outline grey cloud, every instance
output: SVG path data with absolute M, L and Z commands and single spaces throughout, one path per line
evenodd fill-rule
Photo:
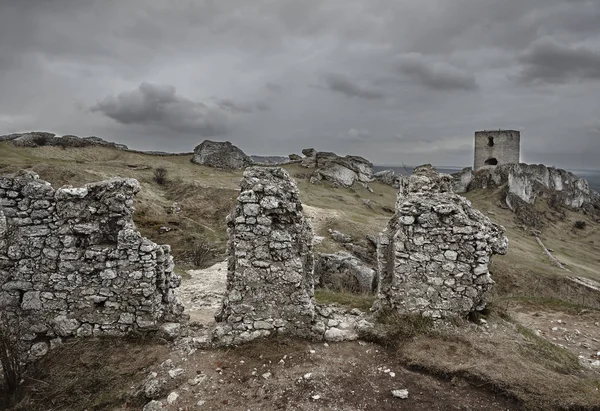
M 344 136 L 344 138 L 355 141 L 363 141 L 368 140 L 371 136 L 371 132 L 368 130 L 364 129 L 360 129 L 351 128 Z
M 577 81 L 586 80 L 600 80 L 600 52 L 585 47 L 569 46 L 559 44 L 549 39 L 542 39 L 533 43 L 517 60 L 523 66 L 518 78 L 521 82 L 530 83 L 563 83 L 573 80 Z
M 473 160 L 470 145 L 474 129 L 523 126 L 523 153 L 551 147 L 565 164 L 597 166 L 597 157 L 572 154 L 597 149 L 599 136 L 583 126 L 596 118 L 600 83 L 596 79 L 596 52 L 600 50 L 600 2 L 596 0 L 424 0 L 420 1 L 358 0 L 233 0 L 221 1 L 113 0 L 91 1 L 63 0 L 0 0 L 0 129 L 41 129 L 64 134 L 95 135 L 122 142 L 138 149 L 188 151 L 202 135 L 222 135 L 252 153 L 285 154 L 311 145 L 323 150 L 360 154 L 373 161 L 467 165 Z M 177 88 L 146 86 L 149 90 L 133 89 L 145 79 Z M 569 87 L 521 87 L 538 82 L 553 83 L 569 82 Z M 539 47 L 543 37 L 559 47 Z M 412 60 L 398 66 L 398 55 Z
M 221 99 L 217 101 L 218 106 L 233 113 L 252 113 L 256 111 L 265 111 L 269 110 L 269 105 L 265 102 L 260 101 L 256 102 L 248 103 L 244 103 L 236 102 L 231 99 Z
M 432 90 L 474 90 L 478 88 L 476 80 L 472 74 L 466 73 L 453 66 L 446 64 L 432 63 L 424 61 L 423 57 L 419 55 L 410 55 L 399 58 L 398 70 L 409 77 L 414 81 Z
M 167 85 L 159 85 L 148 83 L 142 83 L 137 89 L 106 98 L 91 108 L 91 112 L 98 112 L 122 124 L 131 125 L 141 125 L 151 127 L 157 127 L 167 130 L 179 132 L 192 132 L 204 136 L 216 136 L 225 134 L 231 130 L 231 119 L 226 110 L 219 107 L 212 107 L 200 102 L 195 102 L 177 95 L 175 87 Z
M 348 97 L 356 97 L 369 100 L 374 100 L 383 99 L 385 96 L 383 92 L 376 88 L 358 84 L 358 83 L 351 80 L 345 75 L 334 73 L 330 73 L 324 77 L 327 89 L 342 94 Z
M 281 94 L 283 91 L 283 86 L 275 83 L 269 82 L 268 81 L 265 85 L 265 86 L 269 92 L 276 94 Z

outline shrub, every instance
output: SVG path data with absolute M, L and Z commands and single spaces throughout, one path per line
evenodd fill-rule
M 382 345 L 386 347 L 398 347 L 402 342 L 417 336 L 429 334 L 432 330 L 434 325 L 433 319 L 429 317 L 425 317 L 418 313 L 412 314 L 401 314 L 390 308 L 381 308 L 377 314 L 375 326 L 371 329 L 361 330 L 359 333 L 359 337 L 364 340 L 374 342 Z
M 4 379 L 9 392 L 14 392 L 17 388 L 21 379 L 22 373 L 21 363 L 23 354 L 20 346 L 21 334 L 19 325 L 20 323 L 19 319 L 11 321 L 6 313 L 0 312 L 0 364 L 2 367 Z
M 154 170 L 154 180 L 157 184 L 162 185 L 164 185 L 167 181 L 167 171 L 165 168 L 159 167 Z
M 582 230 L 586 228 L 586 222 L 584 221 L 579 220 L 574 223 L 574 227 L 577 229 L 581 229 Z
M 210 265 L 214 259 L 215 255 L 215 250 L 211 247 L 206 242 L 202 241 L 198 241 L 193 244 L 192 248 L 189 253 L 191 262 L 195 267 L 204 268 Z
M 35 135 L 32 139 L 34 143 L 38 146 L 44 146 L 48 144 L 49 140 L 48 136 L 41 134 L 37 134 L 39 135 Z

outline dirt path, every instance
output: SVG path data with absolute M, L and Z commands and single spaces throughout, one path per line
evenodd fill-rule
M 511 307 L 510 313 L 517 321 L 525 326 L 534 330 L 540 336 L 571 351 L 579 357 L 582 364 L 600 373 L 600 312 L 585 310 L 579 314 L 569 314 L 562 311 L 543 311 L 520 305 Z
M 192 277 L 183 280 L 178 292 L 180 299 L 185 308 L 185 313 L 190 314 L 190 322 L 197 322 L 206 325 L 214 322 L 214 314 L 219 309 L 226 287 L 227 261 L 216 264 L 206 269 L 198 270 L 190 270 L 186 272 Z
M 236 349 L 212 351 L 199 351 L 188 357 L 170 362 L 163 373 L 182 367 L 187 371 L 178 379 L 185 382 L 172 391 L 177 395 L 176 401 L 169 405 L 163 399 L 164 410 L 305 410 L 309 411 L 324 410 L 428 410 L 515 410 L 521 408 L 511 401 L 465 383 L 445 381 L 404 369 L 392 353 L 370 343 L 358 342 L 327 344 L 293 340 L 267 340 L 250 344 Z M 408 390 L 408 399 L 394 398 L 392 390 Z

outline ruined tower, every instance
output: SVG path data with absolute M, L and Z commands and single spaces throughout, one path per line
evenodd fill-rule
M 496 130 L 492 131 L 479 131 L 475 132 L 474 171 L 486 166 L 492 166 L 504 164 L 520 163 L 520 132 L 515 130 Z

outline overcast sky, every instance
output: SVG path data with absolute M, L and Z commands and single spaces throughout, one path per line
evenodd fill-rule
M 600 0 L 313 0 L 0 0 L 0 134 L 34 130 L 83 136 L 94 135 L 144 150 L 190 151 L 204 139 L 229 140 L 250 154 L 283 155 L 308 147 L 363 156 L 378 164 L 404 164 L 471 165 L 474 130 L 506 128 L 522 130 L 522 160 L 566 167 L 600 168 Z

